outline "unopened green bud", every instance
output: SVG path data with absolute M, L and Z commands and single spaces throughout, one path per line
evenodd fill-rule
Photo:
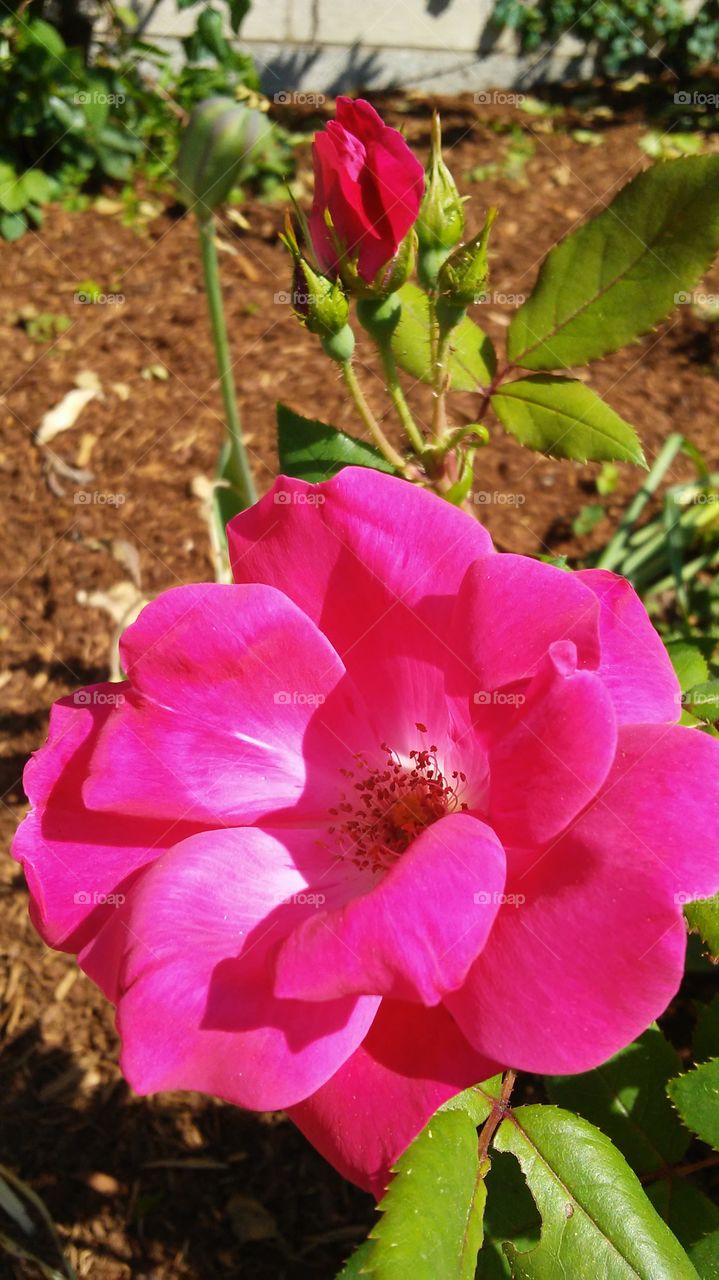
M 296 314 L 309 331 L 322 337 L 328 337 L 337 333 L 347 325 L 349 313 L 349 302 L 340 281 L 333 281 L 319 274 L 303 259 L 295 259 L 293 281 L 292 304 Z
M 318 273 L 303 256 L 300 250 L 291 217 L 288 213 L 285 219 L 285 229 L 280 238 L 292 256 L 294 264 L 292 294 L 291 301 L 296 315 L 309 331 L 323 338 L 329 338 L 343 330 L 347 325 L 349 313 L 349 302 L 341 282 Z
M 259 138 L 266 133 L 269 126 L 260 112 L 226 98 L 218 97 L 205 100 L 193 110 L 183 136 L 176 165 L 180 197 L 201 220 L 209 219 L 217 207 L 228 197 Z
M 482 231 L 469 242 L 455 249 L 443 265 L 438 276 L 438 288 L 441 301 L 448 313 L 453 309 L 462 310 L 471 304 L 482 300 L 485 294 L 489 276 L 488 245 L 491 228 L 498 214 L 497 208 L 490 208 Z
M 460 241 L 464 228 L 464 207 L 453 177 L 442 157 L 440 116 L 435 112 L 433 116 L 431 153 L 426 172 L 425 193 L 420 207 L 416 228 L 421 251 L 450 249 Z

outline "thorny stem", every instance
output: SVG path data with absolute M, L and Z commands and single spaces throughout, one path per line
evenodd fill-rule
M 437 326 L 438 331 L 436 335 L 433 377 L 433 399 L 432 429 L 434 438 L 437 442 L 442 439 L 446 430 L 446 393 L 449 379 L 447 366 L 450 349 L 450 332 L 444 332 Z
M 477 415 L 477 422 L 481 422 L 489 406 L 491 397 L 500 385 L 513 370 L 515 366 L 509 363 L 497 370 L 488 387 L 483 391 Z
M 358 381 L 351 360 L 341 362 L 342 375 L 359 416 L 370 433 L 377 447 L 389 463 L 403 474 L 406 470 L 405 461 L 388 440 L 381 428 L 368 404 Z
M 198 218 L 200 242 L 206 291 L 219 379 L 229 439 L 230 451 L 225 475 L 244 510 L 250 507 L 258 500 L 242 439 L 242 432 L 236 397 L 223 304 L 215 236 L 215 218 Z
M 389 392 L 399 418 L 415 453 L 420 456 L 425 448 L 425 442 L 411 412 L 398 377 L 396 362 L 389 341 L 377 340 L 377 345 L 381 358 Z
M 709 1167 L 719 1165 L 719 1154 L 715 1154 L 698 1161 L 674 1165 L 669 1165 L 647 1174 L 641 1176 L 640 1181 L 644 1184 L 660 1179 L 671 1179 L 675 1177 L 685 1177 Z
M 516 1079 L 516 1072 L 510 1069 L 505 1074 L 502 1083 L 500 1098 L 492 1100 L 492 1109 L 479 1135 L 478 1152 L 478 1159 L 480 1168 L 487 1159 L 490 1144 L 498 1127 L 509 1111 L 509 1101 Z

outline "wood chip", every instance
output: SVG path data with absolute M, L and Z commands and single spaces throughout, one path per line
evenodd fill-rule
M 99 395 L 97 388 L 75 388 L 64 396 L 62 400 L 44 415 L 35 436 L 36 444 L 43 445 L 48 443 L 58 435 L 74 426 L 80 414 L 90 401 Z

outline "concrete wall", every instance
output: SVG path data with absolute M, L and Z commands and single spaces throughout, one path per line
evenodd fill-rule
M 519 55 L 511 35 L 505 32 L 498 38 L 488 27 L 494 0 L 255 0 L 241 31 L 240 45 L 255 57 L 267 95 L 294 91 L 334 93 L 365 88 L 413 87 L 429 92 L 450 92 L 490 88 L 526 87 L 542 80 L 558 80 L 590 74 L 592 63 L 584 45 L 569 36 L 550 49 L 528 55 Z M 172 42 L 194 29 L 197 9 L 178 10 L 174 0 L 162 0 L 145 34 L 159 43 Z

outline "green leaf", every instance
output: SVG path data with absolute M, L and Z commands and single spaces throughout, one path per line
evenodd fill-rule
M 667 642 L 666 648 L 681 688 L 683 692 L 695 685 L 707 680 L 709 676 L 709 669 L 701 648 L 698 644 L 683 640 Z
M 76 1280 L 75 1272 L 64 1257 L 57 1232 L 44 1204 L 31 1187 L 18 1178 L 10 1169 L 0 1165 L 0 1254 L 33 1263 L 33 1274 L 39 1274 L 46 1280 Z M 21 1274 L 30 1274 L 24 1267 Z
M 572 523 L 572 532 L 579 537 L 589 534 L 604 517 L 606 513 L 602 505 L 593 503 L 584 505 Z
M 719 1209 L 700 1191 L 685 1179 L 679 1177 L 659 1179 L 646 1188 L 649 1199 L 684 1247 L 702 1280 L 719 1280 Z
M 719 680 L 710 680 L 698 684 L 686 691 L 682 700 L 685 709 L 700 719 L 714 723 L 719 720 Z
M 408 373 L 426 383 L 431 383 L 432 377 L 429 337 L 429 307 L 426 294 L 415 284 L 408 282 L 398 291 L 402 306 L 400 319 L 392 335 L 392 349 L 397 363 Z M 496 356 L 491 341 L 475 322 L 466 316 L 451 333 L 452 353 L 449 360 L 450 387 L 454 390 L 467 390 L 474 391 L 490 382 L 496 367 Z
M 394 469 L 375 448 L 320 421 L 303 417 L 281 403 L 277 404 L 278 446 L 281 473 L 313 483 L 328 479 L 347 465 L 363 466 L 394 475 Z
M 712 958 L 719 959 L 719 894 L 712 897 L 699 899 L 686 904 L 684 911 L 690 930 L 699 934 L 706 945 Z
M 719 1150 L 719 1058 L 715 1057 L 671 1081 L 667 1087 L 668 1094 L 688 1128 L 705 1142 Z
M 719 248 L 719 155 L 683 158 L 658 164 L 634 178 L 604 211 L 562 241 L 544 260 L 534 292 L 514 316 L 508 332 L 508 356 L 513 363 L 532 369 L 564 368 L 583 364 L 615 350 L 642 335 L 663 319 L 699 280 Z
M 501 385 L 491 399 L 491 403 L 503 426 L 526 446 L 553 457 L 568 458 L 583 462 L 590 460 L 621 460 L 646 465 L 641 446 L 634 429 L 614 412 L 596 393 L 579 381 L 540 374 Z
M 511 1241 L 518 1250 L 523 1251 L 538 1243 L 540 1236 L 541 1219 L 516 1159 L 511 1155 L 494 1150 L 492 1154 L 490 1171 L 486 1176 L 487 1200 L 485 1210 L 485 1237 L 478 1261 L 476 1280 L 496 1280 L 512 1275 L 503 1244 Z
M 440 1111 L 461 1110 L 470 1116 L 477 1128 L 488 1118 L 492 1108 L 492 1102 L 500 1097 L 503 1076 L 499 1074 L 479 1084 L 469 1088 L 451 1098 L 441 1106 Z
M 719 1229 L 698 1240 L 687 1251 L 701 1280 L 719 1280 Z
M 574 1076 L 552 1076 L 545 1079 L 551 1101 L 579 1114 L 602 1130 L 621 1152 L 635 1171 L 640 1174 L 651 1173 L 682 1158 L 689 1144 L 690 1138 L 667 1099 L 665 1085 L 682 1068 L 679 1056 L 657 1027 L 653 1025 L 635 1041 L 594 1071 Z
M 607 1137 L 584 1119 L 554 1107 L 532 1105 L 520 1107 L 498 1127 L 494 1146 L 517 1156 L 542 1218 L 542 1230 L 539 1245 L 525 1253 L 508 1244 L 506 1250 L 516 1280 L 601 1276 L 603 1280 L 625 1280 L 629 1277 L 640 1277 L 644 1280 L 696 1280 L 696 1273 L 683 1250 L 649 1202 L 639 1180 Z
M 398 1161 L 395 1176 L 379 1207 L 382 1216 L 369 1235 L 374 1247 L 359 1273 L 385 1280 L 473 1280 L 483 1232 L 482 1222 L 486 1192 L 484 1181 L 480 1174 L 476 1127 L 469 1115 L 460 1110 L 438 1112 Z
M 27 197 L 23 189 L 21 179 L 12 165 L 4 161 L 0 161 L 0 209 L 4 210 L 9 213 L 19 212 L 27 202 Z
M 0 217 L 0 234 L 6 241 L 14 241 L 20 238 L 24 234 L 27 229 L 27 222 L 22 213 L 3 213 Z
M 700 1007 L 698 1012 L 693 1041 L 693 1054 L 695 1062 L 700 1062 L 716 1055 L 719 1048 L 719 994 L 707 1004 Z
M 359 1280 L 359 1277 L 368 1275 L 366 1268 L 370 1260 L 374 1246 L 372 1240 L 366 1240 L 359 1246 L 346 1262 L 342 1270 L 337 1276 L 337 1280 Z
M 239 31 L 240 27 L 251 6 L 251 0 L 229 0 L 230 21 L 232 30 L 236 35 Z
M 55 184 L 49 175 L 37 168 L 33 168 L 26 171 L 20 178 L 20 184 L 24 198 L 24 205 L 28 203 L 43 204 L 51 199 L 55 191 Z
M 50 24 L 40 19 L 34 19 L 28 24 L 23 24 L 22 33 L 22 45 L 34 44 L 39 46 L 54 59 L 61 60 L 67 52 L 67 48 L 58 30 Z

